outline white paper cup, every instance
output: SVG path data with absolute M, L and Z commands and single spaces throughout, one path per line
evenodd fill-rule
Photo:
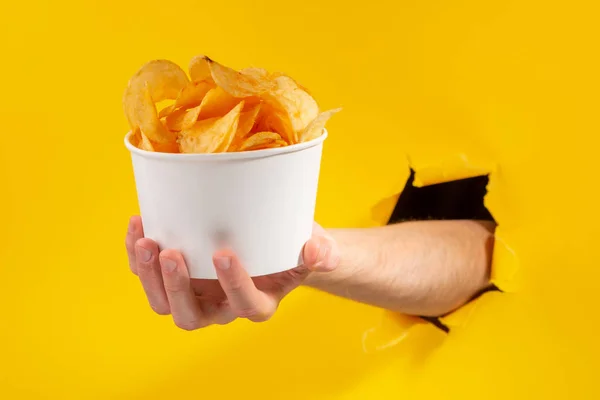
M 184 255 L 191 278 L 217 279 L 211 256 L 217 249 L 230 248 L 236 253 L 251 276 L 267 275 L 291 269 L 299 265 L 304 244 L 311 237 L 320 169 L 323 142 L 327 135 L 326 130 L 320 137 L 309 142 L 278 148 L 244 152 L 200 154 L 175 154 L 143 151 L 129 142 L 130 132 L 125 136 L 125 144 L 131 155 L 139 205 L 145 237 L 155 240 L 161 249 L 177 249 Z

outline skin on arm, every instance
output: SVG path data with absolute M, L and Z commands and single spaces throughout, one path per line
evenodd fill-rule
M 430 221 L 408 222 L 377 228 L 325 230 L 315 223 L 312 238 L 306 243 L 303 253 L 303 265 L 277 274 L 257 277 L 248 276 L 241 262 L 233 252 L 225 249 L 216 252 L 212 257 L 219 280 L 190 279 L 183 255 L 173 249 L 161 250 L 155 242 L 145 237 L 139 216 L 133 216 L 125 238 L 131 272 L 137 276 L 153 310 L 160 315 L 171 315 L 176 325 L 185 330 L 193 330 L 214 324 L 226 324 L 238 318 L 244 318 L 257 322 L 266 321 L 273 315 L 282 299 L 299 285 L 304 284 L 339 296 L 402 313 L 424 316 L 437 316 L 449 312 L 465 303 L 476 293 L 488 285 L 489 271 L 493 242 L 494 224 L 474 221 Z
M 334 240 L 337 248 L 332 251 L 340 256 L 335 269 L 327 273 L 315 272 L 310 274 L 304 282 L 305 285 L 360 302 L 407 314 L 425 316 L 438 316 L 450 312 L 464 304 L 475 294 L 489 285 L 489 279 L 495 223 L 464 220 L 426 221 L 405 222 L 382 227 L 362 229 L 334 229 L 326 231 Z

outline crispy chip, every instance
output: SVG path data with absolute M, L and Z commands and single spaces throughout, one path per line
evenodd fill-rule
M 243 111 L 248 111 L 252 109 L 256 106 L 263 103 L 260 97 L 254 96 L 250 97 L 246 97 L 242 99 L 245 103 Z M 240 100 L 239 98 L 238 101 Z
M 255 79 L 259 80 L 264 79 L 268 79 L 269 75 L 268 71 L 262 68 L 254 67 L 248 67 L 241 70 L 240 69 L 240 73 L 247 75 Z
M 193 108 L 187 110 L 182 108 L 174 111 L 166 117 L 166 125 L 169 130 L 177 132 L 188 129 L 198 120 L 201 107 L 200 105 Z
M 259 103 L 247 111 L 243 111 L 240 116 L 237 129 L 233 139 L 227 151 L 235 151 L 242 143 L 253 127 L 260 110 L 261 104 Z
M 151 151 L 151 152 L 155 151 L 153 146 L 149 139 L 148 140 L 147 136 L 142 133 L 141 134 L 141 140 L 139 143 L 139 148 L 146 151 Z
M 243 141 L 239 148 L 240 151 L 244 151 L 250 148 L 254 148 L 259 146 L 263 146 L 277 141 L 282 139 L 280 135 L 274 132 L 270 132 L 259 132 L 252 135 Z
M 210 90 L 215 86 L 207 81 L 202 81 L 198 82 L 193 82 L 181 90 L 174 104 L 175 108 L 184 108 L 184 109 L 196 107 L 200 104 L 207 93 Z
M 315 139 L 323 133 L 326 122 L 340 109 L 329 110 L 321 113 L 315 100 L 307 90 L 292 78 L 280 72 L 270 73 L 263 68 L 249 67 L 238 71 L 217 62 L 204 55 L 199 55 L 191 59 L 188 67 L 190 79 L 177 64 L 167 60 L 153 60 L 143 65 L 129 81 L 123 97 L 123 105 L 126 117 L 131 129 L 130 141 L 134 146 L 149 151 L 174 153 L 178 152 L 193 153 L 248 151 L 286 146 Z
M 303 90 L 309 94 L 310 94 L 309 90 L 305 87 L 298 83 L 297 81 L 281 72 L 274 72 L 269 75 L 270 80 L 271 79 L 274 80 L 278 78 L 283 76 L 289 79 L 292 79 L 296 85 L 298 87 Z
M 175 104 L 172 104 L 172 105 L 162 108 L 158 114 L 158 118 L 161 119 L 166 117 L 170 114 L 176 109 Z
M 224 116 L 240 102 L 240 99 L 237 99 L 229 94 L 222 87 L 216 87 L 211 89 L 207 92 L 200 105 L 200 113 L 199 118 L 202 119 Z
M 148 151 L 160 152 L 171 153 L 179 153 L 179 147 L 176 141 L 165 143 L 155 143 L 150 140 L 138 130 L 135 130 L 130 137 L 130 141 L 132 145 L 143 150 Z
M 143 65 L 129 81 L 129 86 L 135 89 L 139 89 L 147 83 L 152 99 L 155 103 L 168 99 L 176 99 L 182 89 L 189 84 L 189 80 L 185 72 L 176 64 L 167 60 L 154 60 Z
M 252 130 L 254 133 L 263 131 L 276 132 L 285 140 L 289 143 L 293 143 L 295 137 L 289 117 L 285 112 L 280 109 L 276 108 L 271 104 L 264 102 L 261 107 L 256 123 Z
M 221 118 L 217 117 L 201 120 L 197 122 L 190 128 L 181 132 L 179 143 L 181 151 L 185 153 L 202 153 L 223 152 L 230 144 L 237 129 L 241 111 L 244 105 L 243 100 L 239 104 Z
M 299 142 L 304 142 L 312 140 L 320 136 L 323 132 L 325 125 L 330 118 L 337 112 L 341 111 L 341 108 L 337 108 L 320 113 L 301 133 L 299 136 Z
M 285 141 L 281 140 L 277 140 L 273 142 L 264 143 L 254 146 L 245 149 L 244 151 L 251 151 L 267 149 L 282 147 L 284 147 L 288 145 Z
M 159 143 L 171 142 L 174 138 L 173 134 L 166 129 L 160 122 L 157 113 L 155 105 L 151 97 L 148 85 L 145 85 L 138 90 L 128 94 L 125 103 L 125 110 L 129 117 L 132 130 L 138 129 L 149 138 Z
M 129 140 L 132 145 L 139 148 L 141 141 L 141 132 L 138 130 L 140 129 L 135 129 L 131 134 Z
M 189 82 L 187 75 L 177 64 L 167 60 L 153 60 L 143 65 L 129 81 L 123 97 L 123 107 L 132 131 L 138 128 L 149 139 L 161 143 L 169 142 L 173 137 L 160 123 L 155 104 L 163 100 L 176 99 L 179 93 Z
M 241 98 L 261 95 L 263 93 L 275 88 L 274 83 L 266 77 L 263 79 L 258 79 L 252 75 L 248 75 L 217 63 L 206 56 L 205 58 L 210 69 L 211 75 L 216 84 L 221 87 L 227 92 L 234 97 Z
M 306 92 L 299 87 L 294 80 L 286 76 L 282 75 L 274 79 L 276 86 L 276 90 L 265 93 L 263 97 L 266 103 L 272 107 L 273 118 L 278 118 L 280 122 L 276 122 L 270 121 L 271 124 L 279 124 L 278 130 L 289 143 L 298 143 L 298 133 L 304 130 L 309 123 L 316 118 L 319 112 L 319 108 L 315 100 Z
M 193 82 L 200 82 L 202 81 L 211 82 L 212 80 L 211 72 L 208 63 L 209 58 L 203 55 L 197 55 L 191 59 L 188 67 L 190 76 Z
M 173 104 L 162 109 L 158 115 L 159 119 L 165 118 L 171 116 L 170 120 L 177 119 L 180 123 L 186 110 L 199 106 L 204 98 L 207 92 L 215 86 L 203 81 L 201 82 L 192 82 L 182 90 L 176 100 Z M 173 120 L 168 124 L 172 131 Z M 175 129 L 178 131 L 182 129 Z
M 158 152 L 173 153 L 179 153 L 179 146 L 177 142 L 173 141 L 174 142 L 160 143 L 152 143 L 152 145 L 154 149 L 154 151 Z

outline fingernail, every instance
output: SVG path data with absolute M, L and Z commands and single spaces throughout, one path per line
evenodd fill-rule
M 215 263 L 216 267 L 222 270 L 226 270 L 230 268 L 231 264 L 231 258 L 229 257 L 219 257 L 215 259 Z
M 151 260 L 152 256 L 152 252 L 144 247 L 138 246 L 138 258 L 139 256 L 141 262 L 148 262 Z
M 176 268 L 177 264 L 176 261 L 168 258 L 161 258 L 161 266 L 164 272 L 170 273 L 173 272 Z

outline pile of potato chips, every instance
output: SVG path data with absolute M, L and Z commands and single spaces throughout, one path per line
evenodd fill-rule
M 301 86 L 291 78 L 281 73 L 270 73 L 260 68 L 248 68 L 237 71 L 213 61 L 207 56 L 199 55 L 192 59 L 189 66 L 189 75 L 175 63 L 167 60 L 154 60 L 143 65 L 129 81 L 123 99 L 124 110 L 132 132 L 131 141 L 136 147 L 148 151 L 175 153 L 212 153 L 250 151 L 291 145 L 312 140 L 323 134 L 326 122 L 338 109 L 321 112 L 314 98 Z M 157 105 L 166 101 L 171 102 L 158 111 Z

